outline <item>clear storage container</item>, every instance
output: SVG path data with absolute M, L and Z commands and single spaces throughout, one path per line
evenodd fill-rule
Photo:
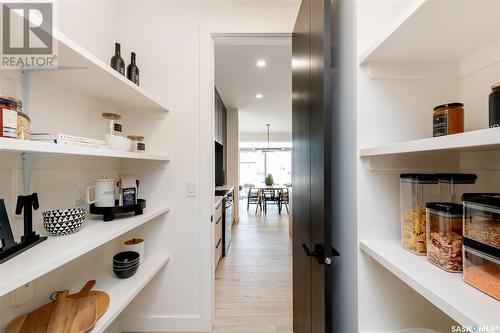
M 428 261 L 449 272 L 462 272 L 462 238 L 463 206 L 459 204 L 438 202 L 432 202 L 426 204 L 427 238 L 427 257 Z
M 463 239 L 463 250 L 464 266 L 463 277 L 464 281 L 485 293 L 499 300 L 500 300 L 500 249 L 496 248 L 465 238 Z
M 464 204 L 464 237 L 492 246 L 500 250 L 500 193 L 467 193 L 462 196 Z
M 400 181 L 401 219 L 401 229 L 402 247 L 418 255 L 426 255 L 426 215 L 425 206 L 427 202 L 432 202 L 437 200 L 437 195 L 438 191 L 437 187 L 438 181 L 436 175 L 432 174 L 400 174 Z
M 447 202 L 462 203 L 461 199 L 463 194 L 469 192 L 473 192 L 475 183 L 477 179 L 477 175 L 473 174 L 453 173 L 441 173 L 437 174 L 439 186 L 438 189 L 439 201 L 443 202 Z

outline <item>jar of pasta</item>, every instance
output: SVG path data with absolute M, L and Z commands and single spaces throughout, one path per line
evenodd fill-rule
M 427 257 L 428 261 L 449 272 L 462 272 L 462 243 L 463 233 L 462 229 L 463 221 L 463 207 L 461 204 L 445 202 L 430 202 L 426 204 L 427 212 L 426 220 L 427 234 Z
M 428 174 L 417 173 L 413 174 L 401 174 L 400 179 L 401 222 L 401 239 L 402 247 L 418 255 L 426 255 L 427 251 L 426 246 L 426 202 L 437 201 L 438 193 L 438 177 L 434 174 Z

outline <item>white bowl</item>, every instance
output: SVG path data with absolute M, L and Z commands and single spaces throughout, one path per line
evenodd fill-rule
M 105 140 L 108 147 L 113 150 L 122 151 L 127 152 L 125 151 L 130 151 L 132 143 L 130 139 L 116 135 L 106 134 L 105 136 Z

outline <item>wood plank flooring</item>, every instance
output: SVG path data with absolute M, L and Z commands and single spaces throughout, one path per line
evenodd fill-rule
M 215 321 L 212 333 L 224 332 L 269 333 L 292 333 L 292 270 L 291 241 L 288 234 L 288 215 L 285 210 L 279 216 L 276 208 L 269 208 L 267 216 L 260 212 L 256 215 L 252 208 L 247 215 L 245 202 L 243 200 L 240 206 L 240 223 L 234 225 L 232 242 L 228 256 L 222 259 L 216 272 L 215 291 Z

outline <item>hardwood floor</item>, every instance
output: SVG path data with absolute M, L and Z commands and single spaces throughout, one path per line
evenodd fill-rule
M 223 332 L 272 333 L 292 333 L 292 273 L 291 240 L 288 234 L 288 215 L 285 210 L 279 216 L 276 208 L 269 208 L 267 216 L 260 212 L 256 214 L 252 208 L 247 215 L 246 202 L 242 201 L 240 207 L 240 223 L 233 225 L 233 236 L 229 254 L 219 264 L 216 274 L 215 289 L 215 324 L 213 333 Z

